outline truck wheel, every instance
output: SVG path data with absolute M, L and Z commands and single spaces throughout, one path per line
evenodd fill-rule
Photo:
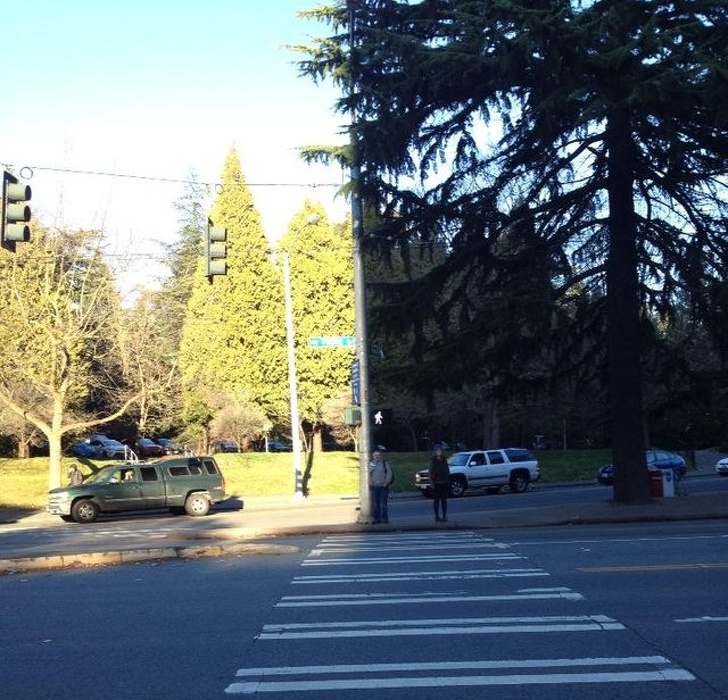
M 188 496 L 185 503 L 185 512 L 191 516 L 204 516 L 209 512 L 210 506 L 210 502 L 207 496 L 202 493 L 193 493 Z
M 512 472 L 509 482 L 509 486 L 510 490 L 516 493 L 524 493 L 528 488 L 530 480 L 527 472 L 523 471 L 518 471 L 513 473 Z
M 467 483 L 464 477 L 460 476 L 456 476 L 451 479 L 450 486 L 450 495 L 453 497 L 459 497 L 463 496 L 465 492 L 467 487 Z
M 71 511 L 71 515 L 74 521 L 78 523 L 87 523 L 94 522 L 97 518 L 99 510 L 98 506 L 92 501 L 87 499 L 83 499 L 75 502 L 72 507 Z

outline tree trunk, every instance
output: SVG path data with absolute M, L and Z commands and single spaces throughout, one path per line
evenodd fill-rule
M 628 112 L 615 110 L 610 116 L 607 134 L 609 158 L 608 188 L 609 208 L 609 247 L 607 263 L 607 351 L 611 424 L 612 457 L 614 466 L 613 498 L 615 502 L 626 504 L 644 503 L 649 500 L 649 483 L 645 460 L 645 449 L 643 425 L 640 332 L 640 307 L 638 277 L 638 261 L 633 191 L 634 173 L 634 156 Z

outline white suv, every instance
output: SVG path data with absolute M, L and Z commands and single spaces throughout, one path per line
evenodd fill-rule
M 503 448 L 454 453 L 448 460 L 450 471 L 450 491 L 452 496 L 457 497 L 462 496 L 467 490 L 484 489 L 490 493 L 497 493 L 504 486 L 508 486 L 511 492 L 521 493 L 527 490 L 531 482 L 537 481 L 540 477 L 540 473 L 537 459 L 529 450 L 521 448 Z M 425 497 L 432 497 L 433 491 L 427 470 L 421 470 L 416 474 L 415 485 Z

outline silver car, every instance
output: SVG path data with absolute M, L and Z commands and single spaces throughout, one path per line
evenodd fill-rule
M 720 459 L 715 466 L 716 473 L 722 476 L 728 476 L 728 457 Z

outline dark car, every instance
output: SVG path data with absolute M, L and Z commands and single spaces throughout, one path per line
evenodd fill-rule
M 670 469 L 674 470 L 678 478 L 682 478 L 686 472 L 686 466 L 685 461 L 681 456 L 671 452 L 663 450 L 654 449 L 645 451 L 647 466 L 649 470 L 663 470 Z M 596 474 L 596 478 L 599 483 L 606 485 L 613 485 L 614 465 L 610 463 L 600 467 Z
M 278 440 L 269 440 L 267 445 L 269 452 L 288 452 L 292 451 L 292 445 Z
M 239 447 L 237 443 L 231 440 L 224 439 L 215 441 L 212 445 L 212 449 L 213 453 L 235 453 L 239 452 Z
M 85 441 L 74 444 L 71 449 L 71 453 L 76 457 L 90 459 L 101 459 L 101 449 L 96 445 L 92 445 L 88 442 Z
M 176 443 L 172 439 L 166 438 L 159 438 L 155 441 L 165 449 L 167 454 L 171 455 L 176 454 L 185 454 L 185 450 L 184 446 Z
M 167 452 L 165 447 L 149 438 L 138 438 L 136 445 L 136 452 L 138 457 L 144 459 L 164 456 Z

